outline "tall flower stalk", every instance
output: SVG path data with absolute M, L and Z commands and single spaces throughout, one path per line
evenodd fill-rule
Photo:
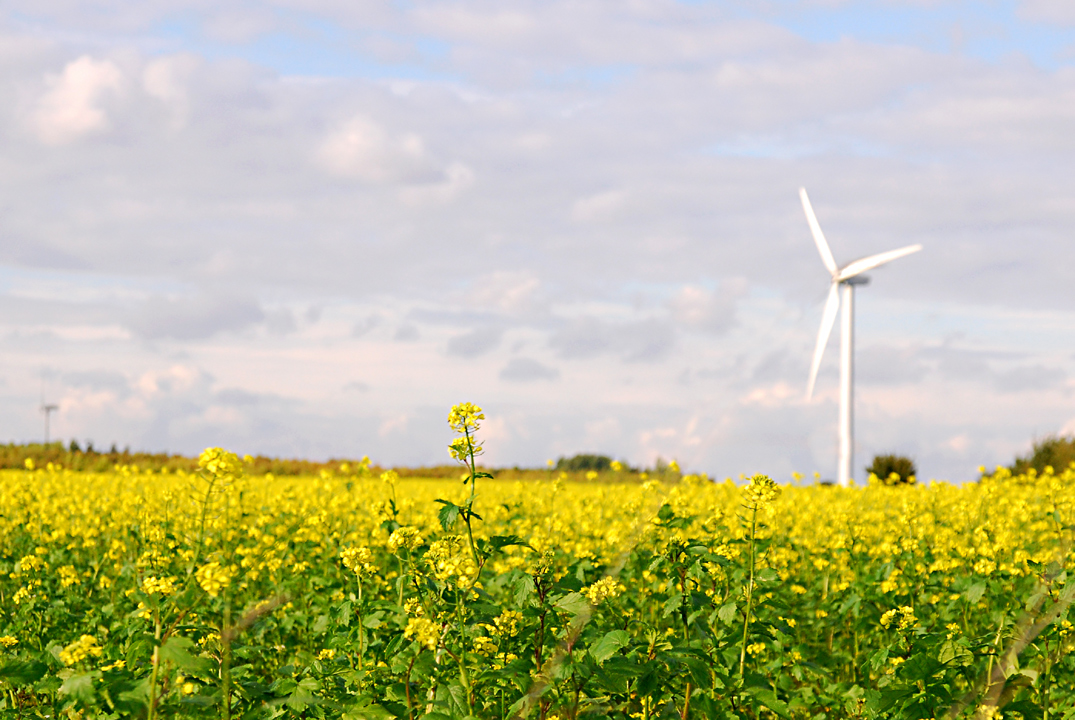
M 739 672 L 741 681 L 745 676 L 745 665 L 753 607 L 754 593 L 756 582 L 758 512 L 773 502 L 781 491 L 770 477 L 763 475 L 754 475 L 743 493 L 744 506 L 749 514 L 749 541 L 748 578 L 745 601 L 743 631 L 741 647 Z

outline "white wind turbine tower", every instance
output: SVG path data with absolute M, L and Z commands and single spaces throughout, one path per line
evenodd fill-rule
M 806 394 L 807 400 L 811 398 L 822 358 L 842 299 L 840 362 L 839 452 L 838 465 L 838 484 L 846 487 L 852 480 L 853 427 L 852 422 L 853 398 L 853 310 L 854 286 L 868 283 L 868 278 L 861 273 L 920 250 L 922 246 L 917 244 L 855 260 L 842 267 L 837 266 L 814 213 L 804 187 L 800 189 L 800 196 L 805 214 L 823 263 L 831 275 L 831 283 L 818 335 Z

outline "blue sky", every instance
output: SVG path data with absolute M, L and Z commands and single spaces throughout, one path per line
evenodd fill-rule
M 828 281 L 797 201 L 805 185 L 839 262 L 919 241 L 927 249 L 877 271 L 857 298 L 857 473 L 875 452 L 911 453 L 926 476 L 962 480 L 1028 449 L 1033 437 L 1075 430 L 1071 245 L 1075 101 L 1075 12 L 1056 0 L 1009 2 L 484 2 L 478 0 L 369 4 L 283 0 L 221 5 L 194 0 L 62 2 L 15 0 L 0 12 L 0 232 L 6 239 L 0 254 L 0 397 L 13 412 L 0 421 L 0 438 L 31 440 L 41 434 L 40 391 L 61 406 L 51 425 L 60 437 L 187 453 L 215 443 L 243 452 L 319 457 L 368 455 L 384 463 L 442 463 L 448 406 L 463 399 L 487 406 L 490 462 L 539 466 L 549 457 L 596 450 L 644 465 L 661 456 L 714 475 L 835 471 L 835 336 L 812 402 L 802 396 Z

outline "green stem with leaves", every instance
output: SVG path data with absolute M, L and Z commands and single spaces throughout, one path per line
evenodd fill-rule
M 749 542 L 749 574 L 746 592 L 746 604 L 744 610 L 744 622 L 739 671 L 741 682 L 745 676 L 745 663 L 751 618 L 753 593 L 755 582 L 755 562 L 757 519 L 758 506 L 755 502 L 751 508 L 751 524 Z

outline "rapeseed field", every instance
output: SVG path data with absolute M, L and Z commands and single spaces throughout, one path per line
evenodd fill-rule
M 462 403 L 448 417 L 456 436 L 448 451 L 461 467 L 458 479 L 422 480 L 369 471 L 368 463 L 345 464 L 314 476 L 247 475 L 243 459 L 217 448 L 204 451 L 196 471 L 117 466 L 110 472 L 76 472 L 55 465 L 0 471 L 0 710 L 4 717 L 129 718 L 576 718 L 1075 718 L 1075 668 L 1069 609 L 1075 590 L 1069 578 L 1075 499 L 1075 469 L 1015 476 L 1001 469 L 976 483 L 854 487 L 781 486 L 760 475 L 741 485 L 676 474 L 645 482 L 569 482 L 551 471 L 543 481 L 503 483 L 480 469 L 482 410 Z

